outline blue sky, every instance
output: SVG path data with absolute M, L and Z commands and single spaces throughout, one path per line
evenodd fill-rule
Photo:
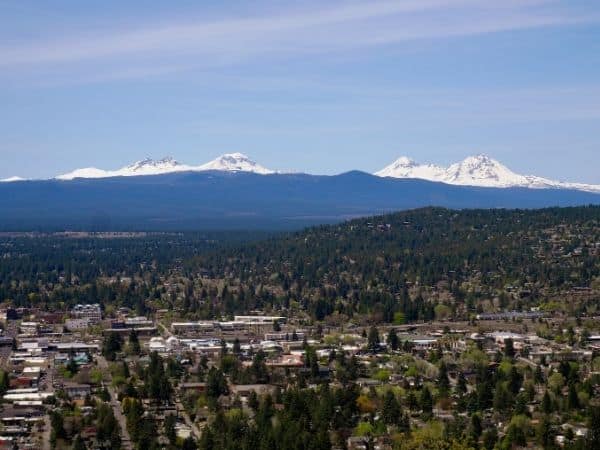
M 187 164 L 200 164 L 226 152 L 244 152 L 268 168 L 299 170 L 314 173 L 337 173 L 354 168 L 374 172 L 403 154 L 419 161 L 448 164 L 472 154 L 486 153 L 518 172 L 565 180 L 600 183 L 600 5 L 599 1 L 519 0 L 489 0 L 254 1 L 104 2 L 0 0 L 0 176 L 48 177 L 80 167 L 116 168 L 138 159 L 170 155 Z

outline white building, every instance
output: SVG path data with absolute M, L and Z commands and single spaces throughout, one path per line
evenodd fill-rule
M 100 304 L 77 304 L 72 308 L 71 313 L 71 317 L 76 318 L 85 318 L 89 319 L 90 323 L 98 323 L 102 318 L 102 313 L 101 309 Z
M 149 342 L 148 346 L 150 352 L 167 353 L 167 346 L 163 338 L 161 337 L 152 337 Z

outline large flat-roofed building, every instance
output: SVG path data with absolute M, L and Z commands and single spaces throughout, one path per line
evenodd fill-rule
M 49 347 L 59 352 L 67 353 L 74 352 L 95 352 L 99 351 L 99 344 L 90 344 L 83 342 L 56 342 L 49 344 Z
M 92 323 L 98 323 L 102 318 L 102 313 L 101 309 L 100 304 L 76 304 L 72 309 L 70 313 L 72 318 L 83 318 L 87 319 Z
M 198 332 L 209 332 L 215 330 L 215 322 L 209 321 L 198 321 L 194 322 L 173 322 L 171 325 L 171 331 L 175 333 Z
M 119 334 L 123 336 L 128 336 L 134 329 L 138 336 L 151 336 L 157 334 L 158 330 L 156 327 L 153 326 L 149 327 L 141 327 L 135 328 L 131 327 L 109 328 L 103 330 L 103 334 L 106 335 L 113 333 Z
M 22 340 L 18 346 L 18 350 L 28 352 L 31 354 L 40 353 L 48 349 L 49 345 L 48 339 L 44 338 L 35 339 Z
M 523 312 L 519 311 L 504 311 L 506 312 L 490 313 L 482 313 L 477 315 L 476 318 L 478 320 L 504 320 L 527 319 L 536 319 L 544 317 L 544 313 L 537 311 L 527 311 Z
M 91 386 L 88 384 L 82 384 L 76 383 L 68 382 L 64 384 L 64 390 L 68 397 L 73 399 L 74 398 L 85 398 L 86 396 L 91 394 Z
M 19 326 L 20 331 L 24 334 L 32 335 L 36 335 L 39 329 L 40 325 L 38 322 L 35 322 L 23 321 Z
M 67 330 L 72 331 L 84 330 L 88 328 L 90 325 L 90 320 L 87 318 L 74 318 L 72 319 L 68 319 L 66 320 L 64 325 Z
M 218 322 L 218 325 L 221 330 L 226 331 L 244 330 L 247 326 L 247 323 L 242 321 L 224 321 L 222 322 Z
M 302 341 L 305 336 L 305 331 L 293 331 L 291 332 L 269 332 L 264 334 L 264 340 L 281 341 Z
M 126 327 L 137 328 L 147 327 L 151 327 L 154 325 L 153 321 L 149 319 L 144 316 L 139 316 L 135 317 L 131 317 L 124 319 L 124 323 Z
M 270 316 L 250 315 L 241 316 L 243 315 L 237 315 L 233 317 L 235 322 L 244 322 L 250 324 L 271 324 L 275 322 L 282 323 L 286 322 L 287 318 L 282 316 Z

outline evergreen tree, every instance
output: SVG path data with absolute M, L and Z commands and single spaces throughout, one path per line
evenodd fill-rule
M 139 355 L 141 351 L 138 335 L 135 329 L 132 328 L 132 329 L 129 335 L 129 345 L 131 353 L 135 355 Z
M 241 354 L 241 345 L 240 341 L 238 337 L 236 337 L 233 344 L 233 348 L 232 350 L 234 355 L 236 355 L 236 356 Z
M 375 352 L 379 350 L 380 340 L 378 331 L 376 327 L 372 326 L 369 331 L 367 341 L 368 342 L 367 346 L 370 351 Z
M 176 422 L 176 418 L 174 414 L 169 414 L 165 416 L 164 425 L 164 431 L 165 435 L 171 444 L 175 444 L 176 438 L 176 432 L 175 428 Z
M 207 378 L 206 387 L 206 393 L 209 398 L 216 400 L 219 396 L 223 395 L 227 395 L 229 392 L 226 379 L 225 378 L 222 371 L 213 367 L 209 370 Z
M 588 433 L 586 439 L 586 448 L 592 449 L 596 449 L 600 448 L 600 406 L 594 405 L 590 407 L 588 413 Z
M 431 393 L 426 386 L 422 388 L 420 395 L 420 406 L 425 417 L 430 417 L 433 410 L 433 399 Z
M 447 367 L 444 361 L 442 360 L 440 364 L 439 370 L 438 373 L 438 386 L 441 392 L 443 393 L 447 393 L 449 389 L 450 385 Z
M 86 450 L 87 447 L 86 447 L 85 443 L 81 437 L 80 435 L 77 435 L 74 440 L 71 449 L 74 450 Z
M 395 329 L 391 328 L 389 332 L 387 338 L 387 342 L 390 348 L 395 351 L 398 350 L 399 346 L 399 339 Z
M 578 394 L 574 383 L 570 383 L 569 385 L 568 398 L 568 405 L 569 409 L 579 409 L 580 406 Z
M 382 410 L 382 418 L 385 423 L 390 425 L 393 424 L 397 424 L 401 418 L 401 411 L 400 406 L 395 396 L 391 390 L 385 392 Z
M 549 420 L 547 416 L 543 416 L 540 421 L 536 429 L 536 439 L 538 444 L 544 449 L 553 448 L 555 439 L 554 433 Z
M 463 372 L 458 373 L 458 378 L 456 387 L 456 391 L 461 395 L 466 393 L 467 391 L 467 381 L 465 377 Z
M 504 340 L 504 353 L 506 357 L 511 359 L 514 358 L 515 354 L 514 343 L 512 338 L 508 338 Z
M 480 415 L 476 413 L 471 416 L 471 435 L 473 438 L 476 443 L 479 439 L 481 435 L 483 430 L 482 423 Z
M 198 447 L 194 439 L 190 436 L 184 440 L 182 446 L 182 450 L 196 450 L 199 448 Z M 213 447 L 206 447 L 207 449 Z
M 116 353 L 121 351 L 122 347 L 122 339 L 119 333 L 115 332 L 110 332 L 104 339 L 102 349 L 102 355 L 109 361 L 114 361 L 116 358 Z
M 552 401 L 549 394 L 547 390 L 544 393 L 542 400 L 541 407 L 542 411 L 544 414 L 548 414 L 552 413 L 553 409 Z
M 498 436 L 496 428 L 492 428 L 488 430 L 483 434 L 483 447 L 487 450 L 493 450 L 495 446 L 498 439 Z
M 59 439 L 65 437 L 66 433 L 64 428 L 64 424 L 63 417 L 61 413 L 57 411 L 53 411 L 50 416 L 51 422 L 52 432 L 55 438 Z

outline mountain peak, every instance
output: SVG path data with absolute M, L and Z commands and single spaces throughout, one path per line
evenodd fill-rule
M 412 159 L 406 156 L 402 156 L 396 160 L 393 164 L 398 166 L 407 167 L 411 167 L 416 165 L 416 162 Z
M 258 164 L 246 155 L 238 152 L 239 153 L 230 153 L 224 154 L 205 164 L 198 167 L 196 170 L 213 170 L 239 172 L 252 172 L 260 174 L 270 174 L 275 172 Z
M 192 171 L 205 171 L 209 170 L 243 172 L 252 172 L 260 174 L 269 174 L 274 172 L 258 164 L 243 153 L 232 153 L 224 154 L 209 162 L 199 166 L 192 166 L 180 163 L 171 156 L 167 156 L 157 160 L 148 157 L 116 170 L 105 170 L 92 167 L 75 170 L 71 172 L 57 176 L 56 178 L 62 180 L 71 180 L 75 178 L 101 178 L 127 176 L 155 175 L 175 172 Z
M 223 158 L 228 158 L 246 160 L 250 160 L 250 159 L 246 154 L 239 152 L 236 152 L 232 153 L 227 153 L 220 156 Z
M 0 180 L 0 182 L 11 182 L 22 181 L 26 181 L 26 179 L 18 176 L 12 176 L 14 177 L 5 178 Z
M 517 174 L 490 156 L 483 154 L 476 154 L 465 158 L 461 161 L 446 167 L 430 164 L 421 164 L 406 156 L 402 156 L 374 174 L 381 177 L 421 179 L 455 185 L 459 185 L 504 188 L 510 187 L 566 189 L 594 192 L 600 192 L 600 185 L 555 181 L 537 176 Z M 56 180 L 72 180 L 76 178 L 99 178 L 156 175 L 179 172 L 219 171 L 230 172 L 249 172 L 263 175 L 276 173 L 259 164 L 243 153 L 234 152 L 223 154 L 204 164 L 197 166 L 182 164 L 169 155 L 157 160 L 148 157 L 115 170 L 106 170 L 93 167 L 80 168 L 68 173 L 56 176 Z M 0 182 L 21 181 L 19 177 L 0 179 Z
M 422 165 L 417 163 L 412 159 L 406 156 L 402 156 L 388 166 L 387 166 L 374 174 L 383 177 L 406 178 L 418 178 L 436 181 L 441 175 L 444 170 L 445 169 L 432 164 Z
M 458 163 L 453 164 L 446 169 L 446 181 L 464 185 L 475 185 L 505 187 L 523 184 L 525 182 L 524 177 L 513 172 L 502 164 L 486 155 L 481 154 L 473 156 L 470 156 Z
M 488 166 L 492 165 L 499 164 L 498 162 L 487 155 L 483 154 L 479 154 L 470 156 L 464 158 L 461 164 L 465 166 Z
M 172 157 L 166 156 L 159 160 L 154 160 L 149 157 L 131 164 L 123 169 L 129 169 L 133 171 L 144 171 L 156 169 L 174 168 L 182 165 Z
M 420 165 L 405 157 L 400 158 L 385 168 L 374 174 L 378 176 L 400 178 L 415 178 L 457 185 L 461 185 L 504 188 L 509 187 L 546 188 L 559 188 L 576 189 L 595 192 L 600 191 L 600 186 L 588 185 L 577 183 L 565 183 L 549 180 L 541 177 L 520 175 L 512 171 L 500 162 L 485 154 L 477 154 L 465 158 L 461 161 L 453 164 L 446 168 L 430 164 Z

